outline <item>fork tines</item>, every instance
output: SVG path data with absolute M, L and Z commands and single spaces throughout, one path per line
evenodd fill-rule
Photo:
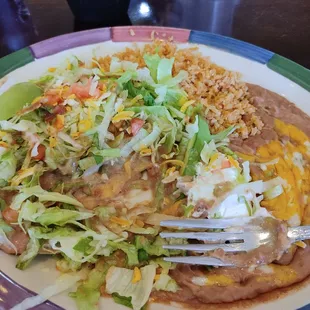
M 203 253 L 220 249 L 226 252 L 244 252 L 256 248 L 257 246 L 253 240 L 255 240 L 255 233 L 250 231 L 243 231 L 243 226 L 249 223 L 250 219 L 248 218 L 235 218 L 231 219 L 196 219 L 176 220 L 162 221 L 160 226 L 171 227 L 177 229 L 221 229 L 238 228 L 233 232 L 224 231 L 222 232 L 188 232 L 184 231 L 176 232 L 163 232 L 159 235 L 163 238 L 169 238 L 192 239 L 202 241 L 205 243 L 197 244 L 175 244 L 163 245 L 163 248 L 171 250 L 180 250 Z M 232 266 L 231 263 L 224 262 L 220 259 L 208 256 L 182 256 L 178 257 L 169 257 L 164 259 L 170 262 L 191 264 L 220 266 Z

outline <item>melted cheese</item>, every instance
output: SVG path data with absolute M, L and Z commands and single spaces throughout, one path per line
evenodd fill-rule
M 288 284 L 294 283 L 297 275 L 295 270 L 288 266 L 283 266 L 274 264 L 270 264 L 269 267 L 272 268 L 272 272 L 268 273 L 268 275 L 258 276 L 257 278 L 257 282 L 276 282 L 274 283 L 278 286 L 290 285 Z
M 257 149 L 256 161 L 261 162 L 268 162 L 278 157 L 278 161 L 271 165 L 267 165 L 264 173 L 267 179 L 271 175 L 276 175 L 285 179 L 287 183 L 284 187 L 284 193 L 274 199 L 262 201 L 262 206 L 271 212 L 277 218 L 288 221 L 289 224 L 293 226 L 300 225 L 304 212 L 305 207 L 308 202 L 308 196 L 307 194 L 310 190 L 310 181 L 309 183 L 310 170 L 307 161 L 309 157 L 307 145 L 310 145 L 308 137 L 300 130 L 296 127 L 290 124 L 286 124 L 279 120 L 275 120 L 275 129 L 279 135 L 289 137 L 290 141 L 283 143 L 279 141 L 273 141 Z
M 191 281 L 192 281 L 192 283 L 198 286 L 206 286 L 204 285 L 211 286 L 215 286 L 213 285 L 220 286 L 228 286 L 234 283 L 234 280 L 231 278 L 225 275 L 220 275 L 212 274 L 205 277 L 193 277 Z
M 225 275 L 209 275 L 206 279 L 206 285 L 213 285 L 222 286 L 226 286 L 230 285 L 234 283 L 234 280 L 231 278 Z

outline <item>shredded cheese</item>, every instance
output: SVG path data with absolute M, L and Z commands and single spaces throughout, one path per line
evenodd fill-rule
M 160 166 L 163 167 L 165 165 L 170 164 L 180 166 L 183 170 L 185 167 L 185 165 L 183 161 L 179 160 L 167 160 L 163 162 L 163 164 L 162 162 Z
M 176 168 L 174 165 L 173 167 L 172 167 L 168 169 L 167 168 L 166 175 L 167 176 L 168 176 L 174 172 L 175 172 Z
M 86 120 L 80 120 L 78 126 L 79 134 L 85 132 L 90 129 L 92 128 L 92 122 L 88 119 L 84 119 Z
M 117 113 L 112 119 L 112 123 L 116 123 L 123 120 L 129 120 L 133 117 L 135 113 L 132 111 L 124 111 Z
M 113 216 L 110 219 L 110 221 L 114 223 L 124 227 L 129 226 L 131 225 L 130 221 L 120 218 Z
M 118 113 L 122 112 L 124 110 L 124 106 L 125 105 L 121 104 L 117 107 L 116 112 Z
M 49 141 L 50 147 L 52 148 L 56 146 L 57 142 L 56 138 L 54 136 L 50 136 Z
M 143 97 L 140 93 L 139 95 L 136 96 L 132 99 L 131 99 L 130 103 L 133 105 L 134 104 L 138 101 L 144 98 Z
M 149 148 L 144 148 L 140 151 L 140 155 L 143 156 L 150 156 L 152 154 L 152 150 Z
M 296 245 L 299 247 L 303 248 L 303 249 L 307 247 L 307 244 L 306 243 L 302 241 L 297 241 L 299 242 L 295 242 L 295 246 Z
M 182 106 L 180 110 L 182 113 L 186 113 L 185 112 L 189 106 L 195 103 L 195 102 L 194 100 L 190 100 L 186 102 L 182 105 Z
M 56 117 L 56 119 L 54 123 L 54 127 L 59 130 L 62 130 L 64 126 L 64 115 L 59 115 L 59 113 Z
M 134 268 L 134 269 L 132 281 L 133 284 L 138 283 L 142 278 L 141 272 L 139 268 L 137 267 Z
M 30 167 L 32 168 L 24 169 L 25 170 L 22 169 L 18 171 L 16 176 L 14 177 L 13 178 L 11 182 L 11 186 L 18 186 L 24 178 L 25 178 L 34 174 L 35 170 L 35 167 Z

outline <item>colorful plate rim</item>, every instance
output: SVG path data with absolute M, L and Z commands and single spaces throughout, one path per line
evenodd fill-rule
M 284 57 L 265 49 L 249 43 L 232 38 L 208 32 L 177 28 L 146 26 L 125 26 L 121 27 L 113 27 L 101 28 L 71 33 L 58 36 L 36 43 L 12 53 L 0 59 L 0 79 L 4 77 L 11 72 L 37 59 L 52 55 L 62 51 L 78 47 L 107 41 L 118 42 L 150 42 L 156 38 L 163 39 L 167 39 L 179 43 L 193 43 L 205 45 L 220 49 L 265 65 L 270 69 L 289 79 L 308 91 L 310 91 L 310 70 Z M 6 301 L 11 300 L 21 300 L 37 294 L 20 285 L 0 270 L 0 308 L 6 305 Z M 38 310 L 60 310 L 64 309 L 48 301 L 37 307 Z M 310 310 L 310 304 L 298 309 L 301 310 Z

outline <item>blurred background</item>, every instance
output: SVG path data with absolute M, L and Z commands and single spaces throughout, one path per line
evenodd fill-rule
M 310 27 L 309 23 L 310 13 L 310 0 L 172 0 L 20 0 L 0 0 L 0 57 L 33 43 L 55 36 L 70 32 L 101 27 L 123 25 L 154 25 L 178 27 L 211 32 L 229 36 L 252 43 L 270 50 L 310 68 Z

